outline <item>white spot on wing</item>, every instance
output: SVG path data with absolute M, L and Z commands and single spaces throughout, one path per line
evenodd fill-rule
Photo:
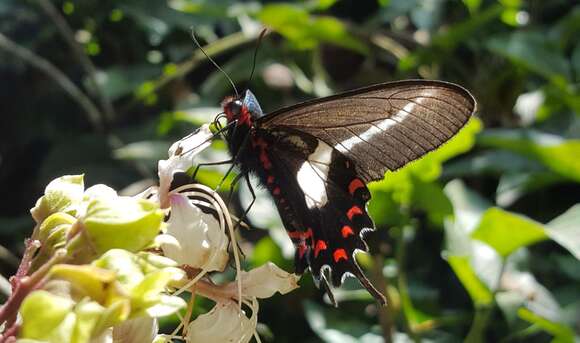
M 326 190 L 326 186 L 333 148 L 327 144 L 318 140 L 318 144 L 314 152 L 308 156 L 308 160 L 304 162 L 297 172 L 297 181 L 305 196 L 306 205 L 309 209 L 322 207 L 327 203 L 328 199 Z
M 376 124 L 370 126 L 367 130 L 356 136 L 351 137 L 337 144 L 336 144 L 334 148 L 343 153 L 346 153 L 356 145 L 362 142 L 369 141 L 376 135 L 384 131 L 386 131 L 400 122 L 401 122 L 413 111 L 416 104 L 414 102 L 410 102 L 401 110 L 391 117 L 384 119 L 380 121 Z

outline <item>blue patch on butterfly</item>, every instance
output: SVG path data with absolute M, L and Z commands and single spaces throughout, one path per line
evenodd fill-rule
M 253 93 L 249 90 L 247 90 L 243 101 L 243 104 L 248 110 L 251 114 L 253 118 L 259 118 L 263 116 L 264 116 L 264 114 L 259 104 L 259 103 Z

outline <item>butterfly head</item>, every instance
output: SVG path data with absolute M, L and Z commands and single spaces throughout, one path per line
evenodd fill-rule
M 229 123 L 237 120 L 237 126 L 245 125 L 250 126 L 253 120 L 256 120 L 264 115 L 262 110 L 256 98 L 250 90 L 246 90 L 244 97 L 231 97 L 227 98 L 222 102 L 222 106 L 227 118 L 228 122 Z

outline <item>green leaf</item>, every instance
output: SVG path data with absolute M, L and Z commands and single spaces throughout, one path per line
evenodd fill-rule
M 488 41 L 487 45 L 490 50 L 511 60 L 548 79 L 561 78 L 570 79 L 571 72 L 569 63 L 557 44 L 547 36 L 545 32 L 523 31 L 517 31 L 510 34 L 493 38 Z
M 564 213 L 554 219 L 546 225 L 546 232 L 549 237 L 564 247 L 574 255 L 578 259 L 580 260 L 580 204 L 576 204 L 569 209 Z
M 414 206 L 425 211 L 430 222 L 438 226 L 443 226 L 444 220 L 448 217 L 453 215 L 453 208 L 451 203 L 443 191 L 443 188 L 438 183 L 432 182 L 415 181 L 412 197 Z
M 94 332 L 95 327 L 101 318 L 104 311 L 104 308 L 94 301 L 81 301 L 75 308 L 76 322 L 73 331 L 73 336 L 70 343 L 82 343 L 89 342 L 92 337 L 101 333 Z
M 448 49 L 453 49 L 462 42 L 464 42 L 475 36 L 478 30 L 487 28 L 500 14 L 502 10 L 502 6 L 498 5 L 493 5 L 487 7 L 482 11 L 466 20 L 453 25 L 447 30 L 442 30 L 442 32 L 436 35 L 433 40 L 433 44 Z
M 141 141 L 127 144 L 124 146 L 114 150 L 113 153 L 114 158 L 119 160 L 136 161 L 157 161 L 161 159 L 166 158 L 168 150 L 171 144 L 166 141 Z
M 495 129 L 493 130 L 486 130 L 483 134 L 479 136 L 478 143 L 486 147 L 491 147 L 504 149 L 516 152 L 534 159 L 540 162 L 553 171 L 563 176 L 576 181 L 580 181 L 580 159 L 577 157 L 580 152 L 580 139 L 565 139 L 563 137 L 534 130 L 521 130 Z
M 368 47 L 362 43 L 348 32 L 345 25 L 339 20 L 333 17 L 311 16 L 306 9 L 290 4 L 271 4 L 264 6 L 257 16 L 259 20 L 264 24 L 272 28 L 290 41 L 295 48 L 305 50 L 312 49 L 323 43 L 329 43 L 366 54 L 368 51 Z
M 59 249 L 64 247 L 66 243 L 73 224 L 78 219 L 65 213 L 60 212 L 52 214 L 45 219 L 39 227 L 38 234 L 36 238 L 42 243 L 40 249 L 33 259 L 31 269 L 32 271 L 36 270 L 49 259 L 53 256 L 54 252 Z
M 64 212 L 72 215 L 76 214 L 77 207 L 80 203 L 83 197 L 84 187 L 83 175 L 67 175 L 59 178 L 55 179 L 48 184 L 45 190 L 45 194 L 37 202 L 35 206 L 31 211 L 32 216 L 38 224 L 51 214 L 58 212 Z
M 493 294 L 489 289 L 478 277 L 475 273 L 470 264 L 468 256 L 451 255 L 446 257 L 446 259 L 461 282 L 476 305 L 489 305 L 493 300 Z
M 187 305 L 184 300 L 178 297 L 170 296 L 162 294 L 168 284 L 178 276 L 181 276 L 179 268 L 165 268 L 164 269 L 148 273 L 140 283 L 131 290 L 131 295 L 132 317 L 145 315 L 146 314 L 151 317 L 157 317 L 166 316 L 174 313 Z
M 566 181 L 563 177 L 552 172 L 524 172 L 520 173 L 514 173 L 501 175 L 496 192 L 496 203 L 502 207 L 507 207 L 513 204 L 517 200 L 523 196 L 532 192 L 546 188 L 549 186 Z
M 116 198 L 97 198 L 89 203 L 83 223 L 92 245 L 98 254 L 114 248 L 120 248 L 135 252 L 140 250 L 151 244 L 160 230 L 164 215 L 156 203 L 146 200 L 127 197 L 120 197 Z
M 463 0 L 463 2 L 468 9 L 471 15 L 473 15 L 478 12 L 479 9 L 482 1 L 480 0 Z
M 66 325 L 67 318 L 74 306 L 74 302 L 70 299 L 54 295 L 48 292 L 41 290 L 30 293 L 21 304 L 20 312 L 22 319 L 21 337 L 42 340 L 47 340 L 54 343 L 56 339 L 62 339 L 62 342 L 69 342 L 72 334 L 70 325 Z
M 264 237 L 258 241 L 251 256 L 251 261 L 253 266 L 256 267 L 263 265 L 269 262 L 273 262 L 277 265 L 285 266 L 286 264 L 280 248 L 270 237 Z
M 554 336 L 556 342 L 574 342 L 574 333 L 571 328 L 563 324 L 552 321 L 540 316 L 525 308 L 520 308 L 518 311 L 518 316 L 524 320 L 537 325 L 547 332 Z
M 50 274 L 51 278 L 55 278 L 68 281 L 75 286 L 76 291 L 100 303 L 104 303 L 106 298 L 111 295 L 111 285 L 115 280 L 115 275 L 113 272 L 89 265 L 70 265 L 62 264 L 51 267 Z
M 508 212 L 498 208 L 491 208 L 485 212 L 477 228 L 471 235 L 473 239 L 479 240 L 491 246 L 504 258 L 508 256 L 516 250 L 522 247 L 544 240 L 548 238 L 542 224 L 541 224 L 523 216 Z

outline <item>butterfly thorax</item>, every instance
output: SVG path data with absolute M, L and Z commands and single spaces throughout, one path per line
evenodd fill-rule
M 248 147 L 251 143 L 251 132 L 257 119 L 264 115 L 257 100 L 251 91 L 247 90 L 244 97 L 228 97 L 221 103 L 229 126 L 227 133 L 227 139 L 230 151 L 234 156 L 238 154 L 239 150 Z

